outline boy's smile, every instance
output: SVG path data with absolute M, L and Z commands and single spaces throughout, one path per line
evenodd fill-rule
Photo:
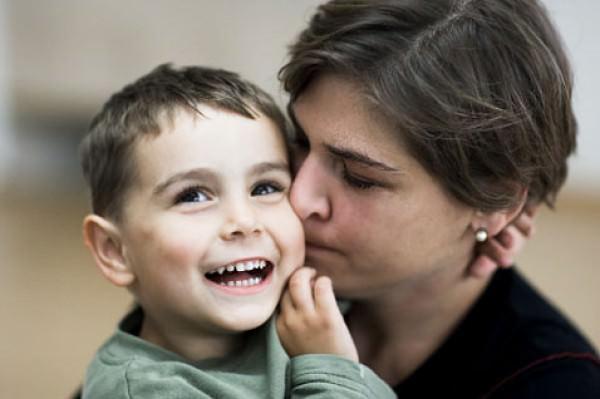
M 253 258 L 255 259 L 240 260 L 231 262 L 217 268 L 205 274 L 206 278 L 230 292 L 234 294 L 247 294 L 248 292 L 255 293 L 265 285 L 273 270 L 273 263 L 263 258 Z M 255 287 L 249 290 L 239 290 L 240 287 Z M 237 289 L 230 289 L 234 287 Z
M 255 328 L 266 321 L 273 312 L 289 274 L 303 263 L 304 239 L 300 223 L 289 204 L 288 195 L 291 179 L 284 140 L 271 121 L 262 116 L 254 120 L 229 112 L 200 106 L 201 116 L 185 112 L 176 113 L 173 122 L 165 121 L 159 135 L 142 139 L 134 145 L 133 160 L 137 172 L 136 181 L 126 194 L 123 220 L 119 224 L 124 261 L 135 277 L 130 287 L 147 316 L 141 335 L 167 348 L 173 340 L 171 334 L 190 336 L 210 335 L 244 331 Z

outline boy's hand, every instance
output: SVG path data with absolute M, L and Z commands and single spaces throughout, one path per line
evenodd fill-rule
M 313 268 L 303 267 L 295 272 L 290 278 L 287 289 L 282 296 L 280 304 L 280 313 L 277 318 L 277 328 L 280 339 L 284 348 L 290 357 L 306 354 L 331 354 L 340 356 L 358 362 L 358 354 L 351 336 L 338 307 L 334 296 L 331 281 L 328 277 L 322 276 L 315 279 L 316 272 Z
M 514 258 L 523 248 L 527 240 L 533 236 L 535 231 L 534 218 L 538 208 L 534 205 L 528 205 L 515 220 L 496 236 L 492 237 L 478 248 L 478 254 L 469 267 L 469 275 L 477 277 L 486 277 L 493 273 L 499 267 L 503 268 L 510 267 L 514 262 Z

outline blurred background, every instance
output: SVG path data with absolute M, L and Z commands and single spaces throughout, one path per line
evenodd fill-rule
M 56 0 L 43 2 L 30 0 L 0 0 L 0 321 L 0 398 L 67 397 L 82 380 L 85 368 L 97 347 L 110 333 L 131 302 L 127 293 L 103 280 L 81 242 L 80 225 L 89 208 L 76 153 L 77 145 L 91 118 L 111 93 L 163 62 L 218 66 L 236 71 L 270 91 L 281 104 L 286 104 L 275 75 L 285 59 L 286 47 L 305 24 L 320 0 L 201 1 L 197 0 Z M 544 0 L 560 29 L 573 61 L 576 77 L 576 108 L 580 124 L 579 150 L 571 165 L 571 174 L 555 211 L 542 210 L 537 219 L 537 233 L 518 259 L 525 273 L 555 304 L 564 309 L 595 345 L 600 346 L 600 146 L 597 100 L 600 90 L 599 2 L 595 0 Z

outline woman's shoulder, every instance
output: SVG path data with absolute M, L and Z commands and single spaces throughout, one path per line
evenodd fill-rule
M 496 398 L 518 398 L 557 397 L 544 395 L 530 395 L 530 390 L 540 385 L 569 387 L 575 384 L 574 392 L 581 390 L 593 392 L 600 383 L 600 364 L 595 350 L 566 316 L 536 289 L 515 269 L 504 269 L 497 272 L 484 292 L 438 350 L 411 376 L 395 388 L 400 397 L 432 397 L 445 396 L 467 398 L 483 397 Z M 583 396 L 563 395 L 558 397 L 587 397 Z
M 595 355 L 588 353 L 556 353 L 536 360 L 502 379 L 485 394 L 483 398 L 510 398 L 514 399 L 527 398 L 564 398 L 571 397 L 582 399 L 600 398 L 600 362 Z
M 600 397 L 600 361 L 596 351 L 570 319 L 534 287 L 516 270 L 500 271 L 490 287 L 491 295 L 484 299 L 489 302 L 487 308 L 497 320 L 491 324 L 496 331 L 496 341 L 488 344 L 497 346 L 493 360 L 497 366 L 498 374 L 496 383 L 489 392 L 492 397 L 561 397 L 566 392 L 570 392 L 569 397 L 590 397 L 577 395 L 573 396 L 575 392 L 593 392 Z M 528 396 L 528 392 L 538 392 L 537 396 Z M 542 391 L 551 396 L 541 395 Z M 518 396 L 520 391 L 524 396 Z
M 508 345 L 526 356 L 532 357 L 549 356 L 559 353 L 589 353 L 593 355 L 597 355 L 596 351 L 572 320 L 549 299 L 537 289 L 516 269 L 500 271 L 496 280 L 496 287 L 490 287 L 496 292 L 487 300 L 495 302 L 494 306 L 498 307 L 494 311 L 503 328 L 505 337 Z

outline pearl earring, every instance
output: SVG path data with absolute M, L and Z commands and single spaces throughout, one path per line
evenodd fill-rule
M 486 229 L 482 227 L 480 228 L 478 228 L 475 233 L 475 238 L 477 242 L 482 243 L 488 240 L 488 234 L 487 229 Z

